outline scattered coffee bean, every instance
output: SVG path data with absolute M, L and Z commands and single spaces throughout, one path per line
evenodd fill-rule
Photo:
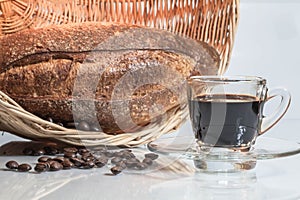
M 50 171 L 58 171 L 62 169 L 63 169 L 63 165 L 60 163 L 56 161 L 54 161 L 50 163 Z
M 56 147 L 52 146 L 46 146 L 43 148 L 45 152 L 44 154 L 47 155 L 55 155 L 59 153 L 59 151 Z
M 89 162 L 83 162 L 80 168 L 85 169 L 90 169 L 94 167 L 95 165 L 96 164 L 92 161 L 87 161 Z
M 25 163 L 24 164 L 20 164 L 18 167 L 18 171 L 21 172 L 27 172 L 31 170 L 32 168 L 29 164 Z
M 86 162 L 93 161 L 95 160 L 94 156 L 90 155 L 91 156 L 82 156 L 81 159 Z
M 121 161 L 118 163 L 116 163 L 116 166 L 119 166 L 123 169 L 125 169 L 127 166 L 125 162 L 126 161 Z
M 45 154 L 45 153 L 44 149 L 37 149 L 39 150 L 34 150 L 32 154 L 34 156 L 40 156 Z
M 50 169 L 50 165 L 54 162 L 58 162 L 56 161 L 55 161 L 51 159 L 46 162 L 46 163 L 49 167 Z
M 74 165 L 70 160 L 66 159 L 61 163 L 63 165 L 63 169 L 70 169 L 74 167 Z
M 135 158 L 131 158 L 126 160 L 130 160 L 138 163 L 141 161 L 139 159 Z
M 119 151 L 114 153 L 114 157 L 121 157 L 122 158 L 124 154 L 124 152 Z
M 135 169 L 142 170 L 147 168 L 148 167 L 147 164 L 140 162 L 141 163 L 137 163 L 135 167 Z
M 51 160 L 51 158 L 46 156 L 41 156 L 43 157 L 38 158 L 38 162 L 46 162 L 50 160 Z
M 153 160 L 149 158 L 145 158 L 142 162 L 149 166 L 153 164 Z
M 9 161 L 6 163 L 6 167 L 9 169 L 18 169 L 19 164 L 15 161 Z
M 126 160 L 125 159 L 125 163 L 128 168 L 135 168 L 140 161 L 134 158 Z
M 78 151 L 79 154 L 81 155 L 85 154 L 90 153 L 90 150 L 89 150 L 85 148 L 80 148 Z
M 65 158 L 63 157 L 54 157 L 56 158 L 51 159 L 60 163 L 64 162 Z
M 48 170 L 47 164 L 43 162 L 41 163 L 37 163 L 35 167 L 34 168 L 35 171 L 38 172 L 44 172 Z
M 75 165 L 73 166 L 80 167 L 81 167 L 84 162 L 84 161 L 78 158 L 70 158 L 70 161 Z
M 23 150 L 23 154 L 26 155 L 31 156 L 33 153 L 33 149 L 31 148 L 26 148 Z
M 126 159 L 136 158 L 135 157 L 135 155 L 131 152 L 124 152 L 122 157 Z
M 90 152 L 85 152 L 80 154 L 82 155 L 80 156 L 85 157 L 93 157 L 92 153 Z
M 105 157 L 101 157 L 97 159 L 96 158 L 95 165 L 100 168 L 106 165 L 108 161 L 109 160 Z
M 207 162 L 201 159 L 194 159 L 194 163 L 195 167 L 199 169 L 206 170 L 207 168 Z
M 65 152 L 64 155 L 65 158 L 76 158 L 76 154 L 72 152 Z
M 115 157 L 111 159 L 111 163 L 114 164 L 121 162 L 123 159 L 120 157 Z
M 78 149 L 74 147 L 68 147 L 63 149 L 64 153 L 66 153 L 67 152 L 76 154 L 78 151 Z
M 90 131 L 90 128 L 89 124 L 85 121 L 81 121 L 80 123 L 79 121 L 78 128 L 79 130 L 86 131 Z
M 111 172 L 115 175 L 121 173 L 121 171 L 127 168 L 131 169 L 140 170 L 146 169 L 147 167 L 152 165 L 154 160 L 158 158 L 158 154 L 150 153 L 144 154 L 144 158 L 142 162 L 138 159 L 134 153 L 129 149 L 123 149 L 119 151 L 115 151 L 109 150 L 105 147 L 91 150 L 86 148 L 67 147 L 63 149 L 63 154 L 53 158 L 48 156 L 42 156 L 38 158 L 38 162 L 33 169 L 37 172 L 53 171 L 57 171 L 63 169 L 70 169 L 76 167 L 82 169 L 90 169 L 96 167 L 100 168 L 106 165 L 110 159 L 110 163 L 116 165 L 111 168 Z M 51 146 L 45 146 L 43 149 L 35 150 L 31 148 L 25 148 L 22 152 L 26 155 L 56 155 L 60 153 L 57 147 Z M 16 169 L 21 172 L 26 172 L 31 170 L 31 166 L 25 163 L 20 165 L 15 161 L 10 161 L 6 163 L 6 167 L 10 169 Z
M 109 151 L 105 151 L 107 152 L 104 152 L 104 155 L 110 158 L 113 157 L 114 157 L 114 153 Z
M 123 168 L 119 166 L 115 166 L 110 169 L 113 174 L 116 175 L 122 172 Z
M 157 159 L 158 158 L 158 154 L 152 153 L 147 153 L 146 155 L 145 153 L 145 158 L 149 158 L 153 160 Z

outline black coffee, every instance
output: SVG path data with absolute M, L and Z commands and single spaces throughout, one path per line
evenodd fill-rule
M 193 100 L 189 100 L 190 115 L 195 136 L 201 142 L 215 146 L 222 146 L 227 145 L 234 146 L 247 145 L 253 141 L 257 134 L 257 128 L 259 124 L 262 108 L 262 102 L 256 98 L 251 96 L 237 95 L 215 95 L 213 96 L 200 96 Z

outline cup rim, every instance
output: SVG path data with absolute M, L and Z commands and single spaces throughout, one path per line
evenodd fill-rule
M 238 82 L 240 83 L 241 82 L 249 83 L 266 84 L 266 79 L 259 76 L 253 76 L 235 75 L 231 76 L 215 75 L 208 75 L 202 76 L 196 75 L 198 76 L 190 76 L 188 79 L 188 81 L 198 81 L 214 83 L 231 82 L 231 83 Z

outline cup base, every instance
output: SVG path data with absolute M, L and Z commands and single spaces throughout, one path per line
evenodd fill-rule
M 222 172 L 228 173 L 237 172 L 254 169 L 256 165 L 257 160 L 254 158 L 246 157 L 242 156 L 244 152 L 249 152 L 250 147 L 245 148 L 233 149 L 229 149 L 221 147 L 198 146 L 194 155 L 193 159 L 195 168 L 201 172 L 216 173 L 224 173 Z

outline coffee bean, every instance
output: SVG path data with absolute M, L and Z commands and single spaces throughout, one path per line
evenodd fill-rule
M 145 153 L 145 158 L 149 158 L 153 160 L 157 159 L 158 157 L 158 155 L 154 153 L 147 153 L 146 155 Z
M 85 157 L 93 157 L 92 153 L 90 152 L 84 152 L 80 154 L 82 155 L 80 156 Z
M 26 155 L 31 156 L 33 153 L 33 149 L 31 148 L 26 148 L 23 150 L 23 154 Z
M 78 153 L 81 155 L 85 154 L 90 153 L 90 150 L 85 148 L 80 148 L 79 150 L 78 148 Z
M 126 159 L 129 161 L 133 161 L 139 163 L 141 161 L 139 159 L 135 158 Z
M 123 160 L 121 157 L 115 157 L 111 159 L 111 163 L 114 164 L 115 164 Z
M 149 166 L 153 164 L 153 160 L 149 158 L 145 158 L 142 162 L 148 165 Z
M 82 156 L 81 159 L 86 162 L 93 161 L 95 160 L 94 156 L 90 156 L 92 155 L 88 156 Z
M 119 166 L 115 166 L 110 169 L 113 174 L 116 175 L 122 172 L 123 168 Z
M 208 166 L 207 167 L 207 162 L 201 159 L 194 159 L 194 164 L 197 169 L 199 169 L 206 170 Z
M 68 152 L 76 154 L 78 151 L 78 149 L 74 147 L 68 147 L 63 149 L 64 153 Z
M 32 168 L 29 164 L 25 163 L 24 164 L 20 164 L 18 167 L 18 171 L 21 172 L 27 172 L 31 170 Z
M 61 163 L 66 159 L 63 157 L 56 157 L 52 159 L 52 160 L 56 161 L 60 163 Z
M 94 167 L 95 165 L 96 164 L 92 161 L 90 161 L 82 163 L 81 167 L 79 168 L 86 169 L 90 169 Z
M 115 152 L 114 155 L 114 157 L 123 157 L 124 153 L 125 152 L 118 151 L 120 152 Z
M 59 151 L 56 147 L 52 146 L 46 146 L 43 148 L 45 152 L 45 155 L 55 155 L 59 153 Z
M 100 168 L 106 165 L 108 161 L 109 160 L 105 157 L 101 157 L 97 159 L 96 158 L 95 165 Z
M 148 167 L 147 164 L 140 162 L 141 163 L 137 163 L 137 165 L 135 167 L 136 169 L 141 170 L 146 169 Z
M 46 162 L 50 160 L 51 160 L 51 158 L 46 156 L 41 156 L 43 157 L 38 158 L 38 162 Z
M 104 155 L 110 158 L 114 156 L 114 153 L 110 151 L 106 151 L 105 150 Z
M 125 162 L 126 161 L 121 161 L 118 163 L 116 163 L 116 166 L 119 166 L 123 169 L 125 169 L 127 166 Z
M 80 167 L 84 162 L 84 161 L 78 158 L 70 158 L 70 161 L 75 165 L 73 166 Z
M 71 162 L 69 161 L 65 161 L 62 163 L 63 167 L 64 170 L 73 168 L 74 166 L 75 165 Z
M 126 159 L 135 158 L 135 155 L 131 152 L 124 152 L 122 157 Z
M 44 172 L 48 170 L 47 164 L 42 162 L 43 163 L 37 163 L 35 167 L 34 168 L 35 171 L 38 172 Z
M 49 159 L 46 163 L 49 167 L 50 169 L 50 165 L 54 162 L 58 162 L 51 159 Z
M 76 158 L 76 154 L 72 152 L 65 152 L 64 155 L 65 158 Z
M 6 163 L 6 167 L 9 169 L 18 169 L 19 164 L 15 161 L 9 161 Z
M 125 160 L 125 163 L 128 168 L 135 168 L 140 161 L 136 159 L 132 158 L 132 159 Z
M 79 121 L 78 128 L 79 130 L 86 131 L 90 131 L 90 128 L 89 124 L 85 121 L 81 121 L 80 123 Z
M 34 156 L 40 156 L 45 154 L 45 153 L 44 149 L 37 149 L 39 150 L 34 150 L 32 154 Z
M 56 161 L 54 161 L 50 163 L 50 171 L 58 171 L 62 169 L 63 169 L 63 165 L 60 163 Z
M 66 159 L 61 163 L 63 165 L 63 169 L 72 169 L 70 168 L 74 167 L 74 165 L 70 160 Z
M 43 163 L 46 165 L 46 169 L 49 170 L 50 169 L 50 165 L 52 161 L 53 162 L 51 159 L 46 162 Z

